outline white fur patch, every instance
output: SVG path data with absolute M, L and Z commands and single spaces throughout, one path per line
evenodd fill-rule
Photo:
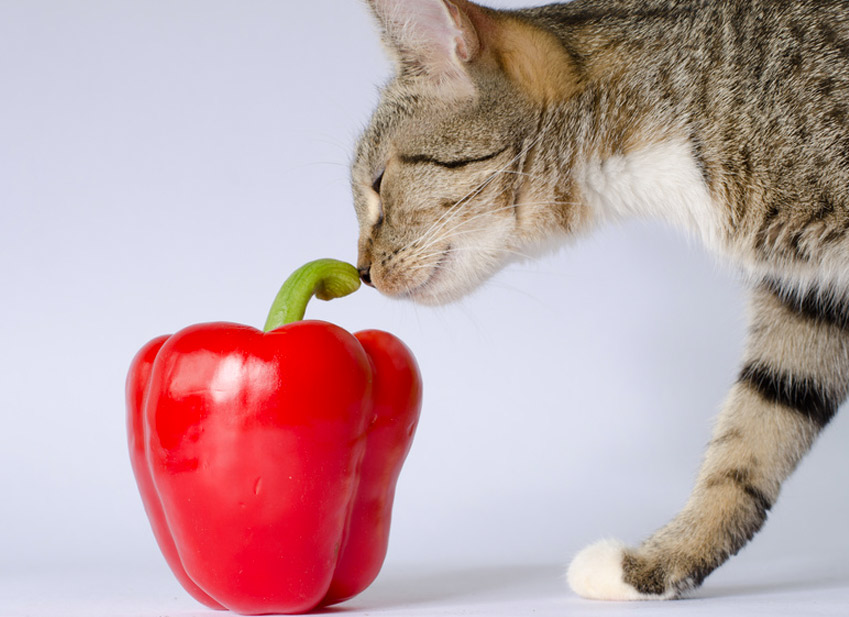
M 588 599 L 618 601 L 651 600 L 668 599 L 672 594 L 661 596 L 642 594 L 633 587 L 625 583 L 623 570 L 624 544 L 615 540 L 602 540 L 584 549 L 572 560 L 567 573 L 567 580 L 572 590 L 577 594 Z
M 676 139 L 657 143 L 627 154 L 612 156 L 606 159 L 592 159 L 576 169 L 576 176 L 581 190 L 588 204 L 601 219 L 618 219 L 632 216 L 658 218 L 699 236 L 709 248 L 722 253 L 727 244 L 729 222 L 728 216 L 711 198 L 689 144 L 684 140 Z

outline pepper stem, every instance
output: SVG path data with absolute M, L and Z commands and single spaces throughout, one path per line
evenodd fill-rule
M 313 295 L 322 300 L 330 300 L 351 294 L 361 286 L 357 269 L 348 263 L 333 259 L 320 259 L 306 264 L 297 270 L 285 281 L 272 304 L 264 329 L 266 333 L 287 324 L 302 320 L 308 303 Z

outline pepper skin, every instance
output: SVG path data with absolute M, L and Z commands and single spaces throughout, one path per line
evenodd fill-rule
M 397 480 L 404 461 L 409 451 L 418 421 L 422 395 L 421 379 L 413 354 L 398 338 L 388 333 L 376 330 L 367 330 L 355 334 L 371 360 L 375 376 L 372 393 L 373 413 L 367 433 L 366 451 L 360 472 L 360 480 L 350 519 L 348 531 L 330 588 L 321 605 L 328 605 L 343 601 L 361 592 L 377 577 L 387 551 L 392 507 Z
M 183 567 L 152 479 L 146 454 L 143 409 L 143 400 L 154 360 L 168 336 L 161 336 L 152 340 L 137 353 L 131 365 L 127 380 L 127 425 L 131 464 L 147 515 L 157 543 L 167 563 L 178 580 L 190 595 L 209 608 L 218 609 L 224 608 L 199 588 L 190 578 Z
M 243 614 L 298 613 L 345 600 L 365 589 L 375 579 L 385 557 L 395 485 L 416 428 L 421 401 L 421 379 L 411 352 L 395 337 L 385 332 L 369 331 L 352 335 L 331 323 L 299 320 L 267 332 L 229 323 L 200 324 L 148 343 L 133 360 L 127 384 L 128 423 L 131 460 L 154 533 L 167 562 L 187 591 L 210 608 L 226 608 Z

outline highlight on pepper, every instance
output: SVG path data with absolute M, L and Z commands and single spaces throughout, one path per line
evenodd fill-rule
M 337 260 L 318 260 L 301 267 L 285 282 L 273 304 L 264 331 L 243 325 L 221 322 L 192 325 L 172 335 L 152 339 L 133 358 L 126 383 L 128 441 L 134 474 L 156 541 L 172 572 L 190 595 L 210 608 L 227 609 L 243 614 L 299 613 L 344 601 L 363 591 L 376 577 L 385 559 L 395 487 L 418 421 L 422 395 L 421 377 L 413 354 L 396 336 L 376 329 L 350 333 L 332 323 L 302 319 L 311 296 L 329 300 L 353 293 L 360 285 L 355 267 Z

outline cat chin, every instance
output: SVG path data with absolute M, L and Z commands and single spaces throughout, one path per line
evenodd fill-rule
M 433 306 L 445 305 L 459 300 L 468 294 L 471 289 L 467 289 L 446 285 L 448 279 L 451 275 L 442 269 L 435 269 L 434 273 L 423 283 L 400 295 L 401 298 L 410 300 L 419 304 Z
M 429 306 L 442 306 L 454 303 L 459 301 L 466 297 L 480 286 L 468 289 L 450 289 L 424 290 L 409 292 L 399 297 L 401 298 L 412 301 L 418 304 Z
M 435 272 L 433 276 L 422 284 L 398 296 L 423 305 L 434 306 L 447 305 L 461 300 L 479 289 L 492 275 L 506 264 L 501 264 L 496 268 L 491 268 L 483 273 L 477 273 L 459 268 L 453 271 L 444 268 Z
M 474 278 L 467 275 L 456 263 L 457 259 L 451 259 L 451 254 L 447 253 L 445 258 L 439 262 L 427 279 L 402 293 L 386 294 L 399 299 L 409 300 L 422 305 L 435 306 L 445 305 L 458 301 L 483 284 L 488 276 L 481 277 L 475 284 L 469 285 Z
M 399 296 L 399 298 L 412 301 L 418 304 L 429 306 L 439 306 L 452 303 L 462 298 L 466 294 L 460 293 L 455 293 L 457 294 L 423 291 L 411 291 Z
M 474 243 L 450 244 L 444 248 L 437 262 L 430 267 L 426 277 L 418 279 L 405 289 L 382 288 L 381 279 L 373 279 L 379 291 L 391 297 L 410 300 L 419 304 L 433 306 L 449 304 L 460 300 L 479 288 L 497 272 L 513 261 L 517 261 L 515 253 L 501 248 L 502 239 L 485 238 L 486 242 L 479 238 Z M 398 281 L 394 276 L 390 276 L 390 280 Z

